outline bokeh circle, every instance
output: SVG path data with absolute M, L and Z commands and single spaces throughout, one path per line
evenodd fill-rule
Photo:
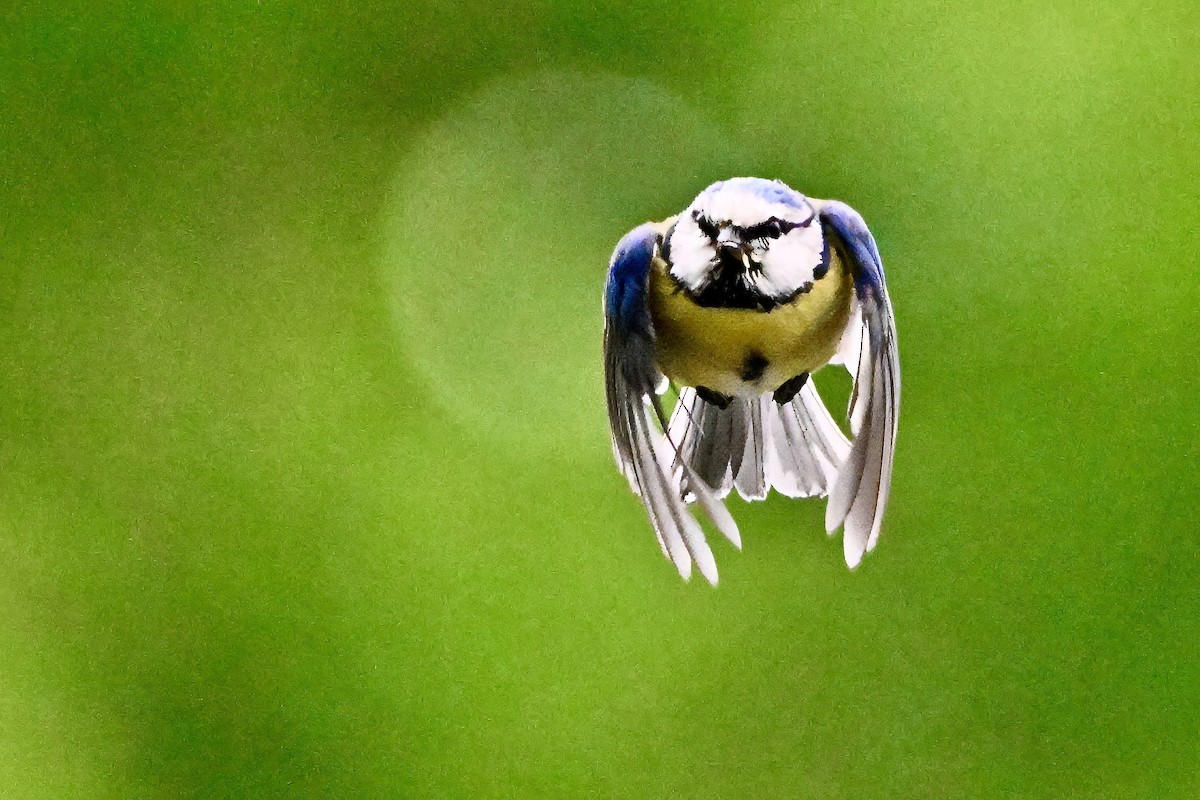
M 427 389 L 462 423 L 483 436 L 521 446 L 565 448 L 605 442 L 601 356 L 601 293 L 611 249 L 626 231 L 648 219 L 660 219 L 679 211 L 707 184 L 735 173 L 743 159 L 725 135 L 684 101 L 650 81 L 595 73 L 545 72 L 501 79 L 455 104 L 419 136 L 400 167 L 385 214 L 384 277 L 406 351 L 427 382 Z

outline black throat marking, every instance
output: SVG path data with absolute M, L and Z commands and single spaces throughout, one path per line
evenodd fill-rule
M 729 251 L 721 250 L 715 265 L 710 270 L 708 279 L 698 292 L 689 292 L 697 304 L 703 307 L 717 307 L 755 309 L 770 312 L 779 302 L 772 296 L 762 293 L 749 282 L 756 265 L 752 262 L 750 270 Z

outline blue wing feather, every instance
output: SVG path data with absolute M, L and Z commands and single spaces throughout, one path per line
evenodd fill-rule
M 881 257 L 874 239 L 861 216 L 848 206 L 836 201 L 821 203 L 820 213 L 827 230 L 842 244 L 853 279 L 861 313 L 863 343 L 856 372 L 851 411 L 852 426 L 857 423 L 858 430 L 850 452 L 831 493 L 826 512 L 826 527 L 831 531 L 844 526 L 844 547 L 847 563 L 853 568 L 877 541 L 889 495 L 899 412 L 900 376 L 894 317 L 884 277 Z
M 821 211 L 822 218 L 837 234 L 841 240 L 850 251 L 851 270 L 855 281 L 856 291 L 859 295 L 868 294 L 878 296 L 883 291 L 884 281 L 881 258 L 875 241 L 861 216 L 850 207 L 837 201 L 827 201 Z
M 650 323 L 647 300 L 648 278 L 659 234 L 653 223 L 645 223 L 632 230 L 621 239 L 614 252 L 609 269 L 605 297 L 605 310 L 607 317 L 625 332 L 649 333 Z

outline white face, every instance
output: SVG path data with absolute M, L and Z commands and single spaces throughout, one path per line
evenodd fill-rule
M 779 182 L 753 178 L 736 178 L 708 186 L 679 217 L 668 242 L 671 273 L 690 292 L 698 294 L 711 287 L 717 277 L 738 265 L 738 284 L 771 300 L 782 300 L 792 296 L 825 274 L 827 253 L 820 222 L 813 207 L 805 197 Z M 722 280 L 734 280 L 727 273 Z

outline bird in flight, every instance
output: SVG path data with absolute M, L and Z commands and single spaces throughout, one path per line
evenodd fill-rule
M 643 223 L 620 239 L 610 262 L 605 289 L 604 363 L 607 406 L 615 457 L 633 492 L 641 498 L 663 553 L 687 579 L 694 563 L 711 584 L 719 577 L 713 555 L 692 509 L 698 506 L 718 530 L 740 549 L 740 530 L 722 501 L 734 487 L 747 500 L 763 500 L 772 488 L 789 497 L 828 497 L 825 524 L 830 534 L 842 527 L 845 560 L 852 569 L 876 544 L 889 494 L 899 409 L 900 377 L 894 318 L 877 245 L 860 215 L 842 202 L 808 198 L 779 181 L 735 177 L 708 186 L 683 213 L 659 223 Z M 830 363 L 844 365 L 854 377 L 849 413 L 852 441 L 843 434 L 822 401 L 810 375 Z M 660 399 L 672 382 L 679 397 L 669 418 Z

